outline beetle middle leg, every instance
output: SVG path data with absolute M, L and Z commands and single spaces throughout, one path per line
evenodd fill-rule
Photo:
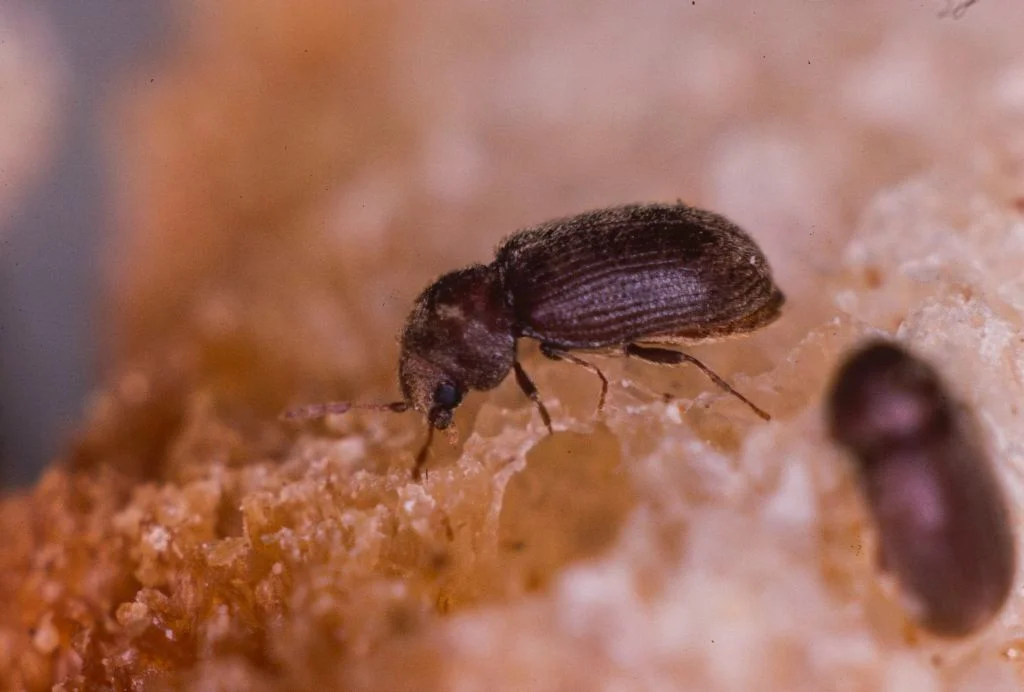
M 608 381 L 604 374 L 595 366 L 591 363 L 575 356 L 567 352 L 545 343 L 541 343 L 540 348 L 543 355 L 553 360 L 563 361 L 580 366 L 596 375 L 601 380 L 601 390 L 597 410 L 599 416 L 603 411 L 608 389 Z
M 651 363 L 667 365 L 677 365 L 688 362 L 696 366 L 703 372 L 717 385 L 722 389 L 742 401 L 757 415 L 766 421 L 770 420 L 770 415 L 754 404 L 748 399 L 733 388 L 719 376 L 693 356 L 679 351 L 661 348 L 643 347 L 636 344 L 627 344 L 625 348 L 625 355 L 636 357 Z
M 553 430 L 550 416 L 540 397 L 537 389 L 535 385 L 517 360 L 513 361 L 513 367 L 517 383 L 522 391 L 537 407 L 544 423 L 548 429 L 549 434 L 553 434 Z

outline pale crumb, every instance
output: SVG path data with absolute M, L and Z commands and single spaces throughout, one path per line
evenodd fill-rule
M 36 650 L 43 654 L 50 654 L 57 649 L 60 644 L 60 635 L 56 627 L 53 622 L 54 613 L 50 611 L 43 615 L 36 628 L 32 638 L 33 644 Z
M 152 548 L 158 552 L 164 552 L 168 547 L 170 540 L 170 535 L 166 528 L 162 526 L 153 526 L 146 535 L 146 540 Z

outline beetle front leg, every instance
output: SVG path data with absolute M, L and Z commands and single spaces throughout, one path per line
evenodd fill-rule
M 549 434 L 553 434 L 553 429 L 550 416 L 540 397 L 537 389 L 535 385 L 524 370 L 518 360 L 514 360 L 513 364 L 516 380 L 520 388 L 523 392 L 537 407 L 541 416 L 542 420 L 548 429 Z

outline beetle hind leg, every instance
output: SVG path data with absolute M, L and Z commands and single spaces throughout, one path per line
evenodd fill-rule
M 734 396 L 743 402 L 757 415 L 766 421 L 770 421 L 770 415 L 757 406 L 730 385 L 713 371 L 696 358 L 685 353 L 663 348 L 643 347 L 636 344 L 628 344 L 625 348 L 625 355 L 636 357 L 651 363 L 666 365 L 677 365 L 688 362 L 696 366 L 717 385 L 726 392 Z
M 541 353 L 552 360 L 563 361 L 577 365 L 595 374 L 601 380 L 601 390 L 597 410 L 598 415 L 602 414 L 609 386 L 606 376 L 595 366 L 591 363 L 550 345 L 542 343 L 540 346 Z

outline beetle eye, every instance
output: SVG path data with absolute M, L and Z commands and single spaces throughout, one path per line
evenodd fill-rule
M 434 400 L 435 404 L 441 407 L 450 409 L 455 407 L 460 403 L 462 396 L 458 389 L 450 383 L 444 382 L 437 387 L 434 393 Z

